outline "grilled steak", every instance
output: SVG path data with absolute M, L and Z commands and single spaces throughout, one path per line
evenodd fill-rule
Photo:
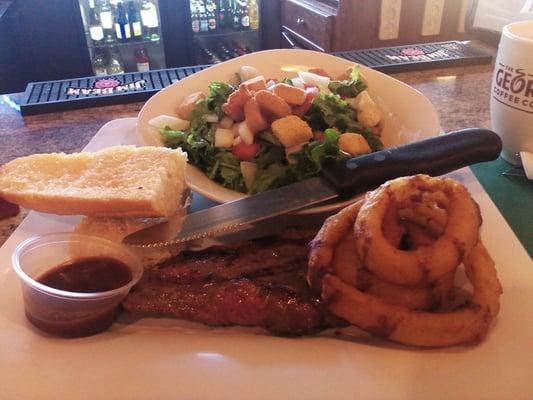
M 157 279 L 169 282 L 184 283 L 223 281 L 244 277 L 274 274 L 279 271 L 283 272 L 289 269 L 303 269 L 307 261 L 307 251 L 305 243 L 271 241 L 263 239 L 244 243 L 234 247 L 224 247 L 198 252 L 188 252 L 180 257 L 161 264 L 159 268 L 151 272 L 151 277 Z
M 293 335 L 309 334 L 325 328 L 341 325 L 340 321 L 326 311 L 308 287 L 305 278 L 307 266 L 307 243 L 314 232 L 297 235 L 293 234 L 287 236 L 254 240 L 232 246 L 217 247 L 200 252 L 186 252 L 145 273 L 143 280 L 135 287 L 124 302 L 124 309 L 133 313 L 168 316 L 202 323 L 212 326 L 240 325 L 245 326 L 259 326 L 274 334 Z

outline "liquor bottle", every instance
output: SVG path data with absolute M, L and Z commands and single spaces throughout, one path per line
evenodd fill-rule
M 240 22 L 242 30 L 246 30 L 250 29 L 250 18 L 249 13 L 248 4 L 246 0 L 245 1 L 244 3 L 240 3 L 239 0 L 236 0 L 239 2 L 240 14 Z
M 115 21 L 115 33 L 118 40 L 124 42 L 131 40 L 131 31 L 129 22 L 128 17 L 125 11 L 122 3 L 118 3 L 117 7 L 117 11 Z
M 256 0 L 249 0 L 249 15 L 250 29 L 255 30 L 259 29 L 259 10 L 258 5 Z
M 192 30 L 195 34 L 196 33 L 200 32 L 200 26 L 199 11 L 198 6 L 195 6 L 194 9 L 191 10 L 191 22 Z
M 206 9 L 207 9 L 208 23 L 208 28 L 210 32 L 215 32 L 217 29 L 217 8 L 215 2 L 212 0 L 207 0 Z
M 102 50 L 100 49 L 95 49 L 94 57 L 92 61 L 92 65 L 93 71 L 96 76 L 103 76 L 107 75 L 106 64 L 106 59 L 104 54 Z
M 146 72 L 150 70 L 149 57 L 146 48 L 142 47 L 135 50 L 135 57 L 137 69 L 137 71 L 142 72 Z
M 223 61 L 233 58 L 233 55 L 224 43 L 221 43 L 219 46 L 219 53 L 218 53 Z
M 113 48 L 110 52 L 109 61 L 107 68 L 107 74 L 109 75 L 113 75 L 120 74 L 124 73 L 124 69 L 123 64 L 121 58 L 116 49 Z
M 200 7 L 200 14 L 199 18 L 200 24 L 200 32 L 208 32 L 209 30 L 208 20 L 207 13 L 205 8 L 205 4 L 201 4 Z
M 104 31 L 98 14 L 95 9 L 94 0 L 91 0 L 89 3 L 90 8 L 89 9 L 89 33 L 94 45 L 97 46 L 102 46 L 104 39 Z
M 247 54 L 248 51 L 237 42 L 238 41 L 233 40 L 231 43 L 231 46 L 237 56 L 241 56 L 242 55 Z
M 229 10 L 228 7 L 228 0 L 220 0 L 220 3 L 218 13 L 218 26 L 220 29 L 224 29 L 226 27 L 227 23 L 227 18 Z
M 234 30 L 240 30 L 241 28 L 241 13 L 240 8 L 237 2 L 237 0 L 233 0 L 232 9 L 232 26 Z
M 113 43 L 115 40 L 113 29 L 114 29 L 113 24 L 114 17 L 113 16 L 113 10 L 108 0 L 102 0 L 100 7 L 100 21 L 103 29 L 104 35 L 104 41 L 107 43 Z
M 218 44 L 215 44 L 213 51 L 218 58 L 222 61 L 224 61 L 228 58 L 222 49 L 222 45 Z
M 144 29 L 144 35 L 145 39 L 154 41 L 158 41 L 160 39 L 159 30 L 159 22 L 158 18 L 157 9 L 153 1 L 151 0 L 142 0 L 140 5 L 142 22 Z
M 209 64 L 213 64 L 221 62 L 220 58 L 209 49 L 204 47 L 203 49 L 206 56 L 206 62 Z
M 128 17 L 133 40 L 142 40 L 142 26 L 139 12 L 134 2 L 135 1 L 130 0 L 128 4 Z

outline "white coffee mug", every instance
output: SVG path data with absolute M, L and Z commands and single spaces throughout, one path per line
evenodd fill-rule
M 500 136 L 503 142 L 503 149 L 501 156 L 507 161 L 515 165 L 520 164 L 520 159 L 518 154 L 520 151 L 533 152 L 533 20 L 512 23 L 504 27 L 498 50 L 493 78 L 490 105 L 492 129 Z

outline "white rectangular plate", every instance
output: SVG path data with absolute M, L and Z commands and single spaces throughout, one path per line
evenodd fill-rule
M 372 339 L 356 332 L 353 338 L 338 338 L 330 334 L 300 338 L 270 337 L 252 329 L 209 329 L 197 324 L 168 319 L 121 320 L 105 333 L 87 338 L 67 340 L 46 336 L 33 329 L 25 319 L 18 280 L 11 268 L 10 257 L 15 246 L 27 237 L 48 232 L 71 230 L 78 218 L 55 216 L 31 212 L 0 250 L 0 399 L 7 399 L 207 399 L 412 399 L 527 399 L 533 394 L 533 263 L 470 170 L 464 169 L 451 175 L 466 184 L 481 208 L 483 219 L 482 237 L 496 263 L 504 289 L 501 312 L 484 342 L 474 347 L 458 347 L 436 350 L 422 350 L 400 346 Z M 86 148 L 90 151 L 113 145 L 135 143 L 135 119 L 114 120 L 102 128 Z

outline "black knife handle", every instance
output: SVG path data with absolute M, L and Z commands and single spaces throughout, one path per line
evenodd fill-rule
M 330 183 L 341 196 L 350 195 L 373 188 L 390 179 L 420 173 L 437 176 L 471 164 L 496 159 L 501 152 L 502 144 L 500 137 L 495 133 L 487 129 L 471 128 L 456 131 L 419 141 L 352 158 L 341 163 L 325 167 L 322 172 L 323 177 Z

